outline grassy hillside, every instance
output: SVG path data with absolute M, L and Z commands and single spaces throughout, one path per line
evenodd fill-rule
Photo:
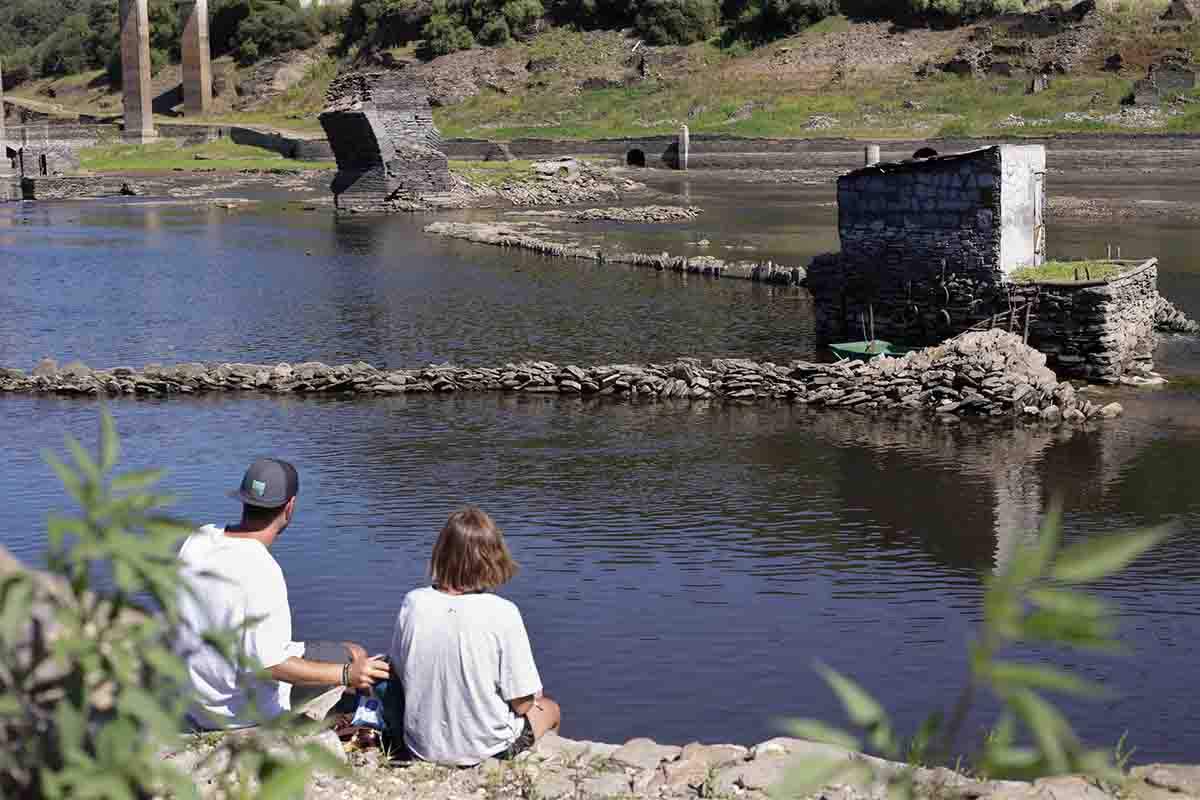
M 1180 33 L 1154 30 L 1164 0 L 1148 0 L 1134 4 L 1101 3 L 1104 25 L 1099 43 L 1070 74 L 1055 76 L 1047 92 L 1027 94 L 1028 78 L 960 77 L 936 71 L 918 78 L 919 67 L 948 60 L 975 32 L 971 26 L 942 30 L 897 28 L 890 23 L 853 21 L 831 16 L 795 36 L 753 49 L 719 46 L 717 39 L 682 47 L 644 47 L 628 34 L 551 28 L 527 42 L 512 42 L 500 48 L 477 48 L 408 67 L 430 79 L 440 100 L 434 115 L 445 136 L 502 139 L 531 136 L 581 139 L 670 133 L 686 122 L 693 132 L 743 136 L 893 138 L 944 136 L 1025 136 L 1082 132 L 1200 132 L 1200 94 L 1161 109 L 1129 111 L 1119 103 L 1151 64 L 1176 47 L 1200 51 L 1200 26 Z M 324 49 L 289 88 L 243 111 L 222 110 L 207 121 L 264 124 L 305 133 L 319 132 L 317 120 L 329 82 L 345 64 Z M 106 88 L 97 72 L 23 85 L 16 93 L 79 111 L 112 113 L 120 97 Z M 1105 57 L 1120 51 L 1126 67 L 1118 74 L 1103 71 Z M 414 59 L 412 47 L 391 54 L 402 59 Z

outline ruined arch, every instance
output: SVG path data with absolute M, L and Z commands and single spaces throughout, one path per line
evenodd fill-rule
M 646 158 L 644 150 L 637 148 L 633 148 L 628 151 L 626 155 L 626 165 L 636 167 L 646 167 Z

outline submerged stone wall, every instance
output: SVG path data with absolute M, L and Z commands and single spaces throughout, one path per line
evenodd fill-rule
M 1053 424 L 1119 415 L 1120 405 L 1099 406 L 1078 395 L 1069 383 L 1061 383 L 1046 365 L 1046 357 L 1023 344 L 1018 336 L 997 330 L 966 334 L 937 347 L 894 358 L 821 364 L 795 360 L 786 365 L 742 359 L 714 359 L 707 364 L 685 357 L 668 363 L 639 365 L 619 364 L 585 367 L 533 360 L 496 367 L 460 367 L 447 364 L 417 369 L 381 370 L 363 362 L 332 367 L 318 362 L 270 365 L 197 363 L 95 370 L 77 362 L 61 368 L 51 360 L 40 363 L 29 376 L 19 370 L 0 370 L 0 392 L 43 393 L 86 396 L 117 395 L 163 396 L 215 392 L 314 393 L 350 395 L 380 395 L 495 391 L 633 401 L 730 402 L 774 401 L 875 413 L 890 411 L 958 416 L 1034 419 Z
M 425 83 L 400 71 L 353 73 L 339 77 L 329 87 L 326 110 L 319 117 L 338 165 L 338 171 L 332 185 L 338 209 L 361 211 L 387 210 L 389 203 L 397 200 L 420 201 L 424 196 L 449 193 L 454 187 L 446 156 L 440 149 L 441 137 L 434 124 Z
M 90 177 L 25 177 L 20 179 L 21 199 L 44 201 L 89 199 L 140 194 L 139 190 L 132 184 L 120 177 Z

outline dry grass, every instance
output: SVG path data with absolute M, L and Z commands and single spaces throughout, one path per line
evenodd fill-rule
M 1013 281 L 1021 283 L 1034 283 L 1046 281 L 1104 280 L 1120 274 L 1128 265 L 1102 260 L 1083 260 L 1079 261 L 1048 261 L 1037 267 L 1030 267 L 1017 270 L 1010 276 Z

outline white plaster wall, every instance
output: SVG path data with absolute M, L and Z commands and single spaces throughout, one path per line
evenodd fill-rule
M 1000 266 L 1005 275 L 1025 266 L 1037 266 L 1044 260 L 1044 182 L 1046 167 L 1045 147 L 1041 145 L 1001 145 L 1001 233 Z

